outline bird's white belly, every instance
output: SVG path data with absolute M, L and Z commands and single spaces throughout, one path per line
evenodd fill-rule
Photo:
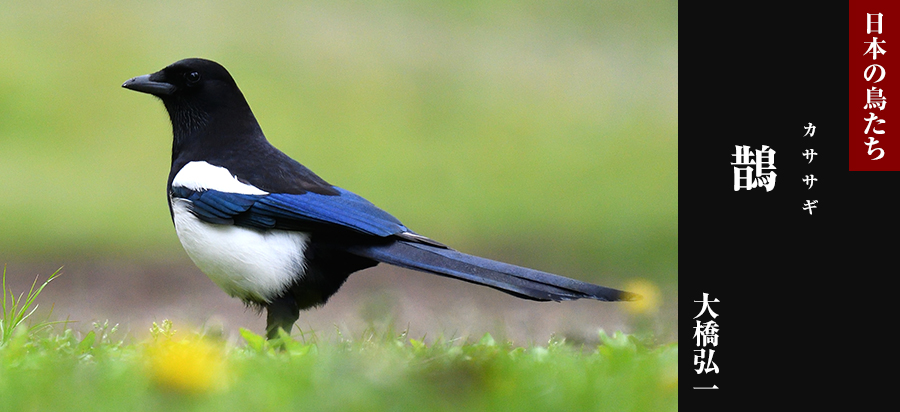
M 231 296 L 259 302 L 269 302 L 280 294 L 296 279 L 302 276 L 305 268 L 304 253 L 309 237 L 307 233 L 279 230 L 257 230 L 228 225 L 209 224 L 200 220 L 189 211 L 190 200 L 172 198 L 172 208 L 176 232 L 185 250 L 194 263 L 215 283 Z

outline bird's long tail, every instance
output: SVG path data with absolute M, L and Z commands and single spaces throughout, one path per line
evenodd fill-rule
M 559 301 L 586 298 L 607 301 L 637 300 L 640 296 L 635 294 L 592 284 L 548 273 L 462 253 L 451 249 L 401 240 L 385 245 L 350 247 L 350 253 L 385 263 L 411 269 L 433 273 L 491 287 L 521 298 L 542 301 Z

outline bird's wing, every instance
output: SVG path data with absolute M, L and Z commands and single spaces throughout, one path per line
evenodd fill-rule
M 394 217 L 360 196 L 346 190 L 337 188 L 339 195 L 324 195 L 310 192 L 303 194 L 245 194 L 226 192 L 211 189 L 198 191 L 182 187 L 172 187 L 172 197 L 185 199 L 191 202 L 190 210 L 200 219 L 209 223 L 238 225 L 266 229 L 304 230 L 325 227 L 338 227 L 366 234 L 380 237 L 397 236 L 406 237 L 405 233 L 414 234 Z
M 308 221 L 316 223 L 335 225 L 367 234 L 383 237 L 401 234 L 410 231 L 399 220 L 358 195 L 343 189 L 335 188 L 339 191 L 339 195 L 324 195 L 313 193 L 308 193 L 300 195 L 290 194 L 271 194 L 261 199 L 251 208 L 252 212 L 278 220 L 304 222 Z

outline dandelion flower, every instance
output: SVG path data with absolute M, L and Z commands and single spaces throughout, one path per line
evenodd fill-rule
M 161 387 L 181 393 L 190 394 L 204 393 L 215 389 L 223 384 L 224 360 L 221 349 L 202 339 L 197 338 L 178 341 L 171 339 L 162 339 L 155 343 L 148 349 L 149 371 L 151 379 Z

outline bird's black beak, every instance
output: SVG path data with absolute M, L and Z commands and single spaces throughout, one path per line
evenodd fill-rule
M 158 96 L 171 95 L 176 90 L 176 86 L 169 83 L 151 80 L 151 74 L 135 77 L 128 80 L 121 86 L 123 87 L 132 90 Z

